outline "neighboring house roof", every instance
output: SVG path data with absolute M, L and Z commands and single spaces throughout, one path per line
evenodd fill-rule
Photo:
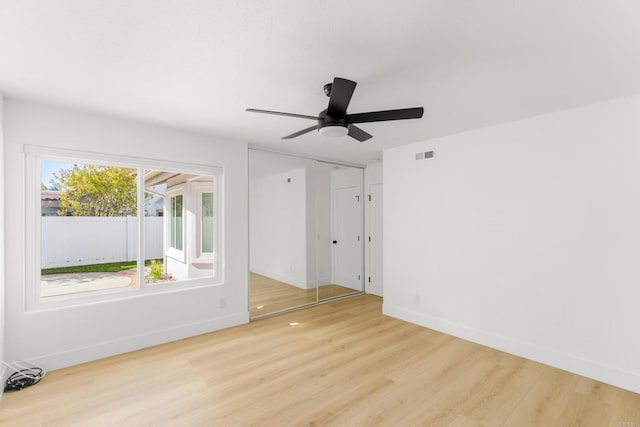
M 61 197 L 61 192 L 52 190 L 41 190 L 41 216 L 59 216 L 60 203 Z
M 60 191 L 48 190 L 41 190 L 41 200 L 44 201 L 56 201 L 61 199 L 61 193 Z

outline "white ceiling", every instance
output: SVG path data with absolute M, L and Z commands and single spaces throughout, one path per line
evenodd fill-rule
M 0 89 L 6 96 L 26 98 L 176 127 L 281 150 L 360 163 L 373 161 L 385 148 L 640 92 L 640 3 L 636 0 L 415 0 L 271 0 L 267 1 L 155 0 L 0 0 Z M 308 120 L 247 113 L 244 108 L 251 107 L 314 115 L 326 107 L 327 99 L 321 88 L 336 75 L 359 82 L 348 112 L 425 106 L 424 119 L 360 125 L 375 137 L 362 145 L 349 137 L 333 139 L 312 133 L 288 142 L 279 138 L 310 125 Z

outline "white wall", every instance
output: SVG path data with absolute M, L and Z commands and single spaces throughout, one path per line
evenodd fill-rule
M 251 251 L 250 255 L 251 271 L 305 289 L 310 287 L 307 278 L 307 219 L 306 215 L 307 193 L 306 168 L 297 168 L 291 170 L 250 180 L 250 196 L 251 216 L 250 233 Z
M 30 359 L 52 369 L 247 322 L 248 318 L 248 266 L 247 145 L 238 142 L 228 143 L 211 137 L 98 115 L 72 111 L 8 98 L 5 103 L 4 125 L 5 135 L 5 173 L 13 178 L 6 190 L 6 200 L 10 200 L 12 208 L 6 212 L 6 245 L 12 249 L 6 255 L 6 320 L 6 359 Z M 25 166 L 23 144 L 46 146 L 162 160 L 219 166 L 224 168 L 224 243 L 224 283 L 218 286 L 120 299 L 113 301 L 46 311 L 25 313 L 25 200 Z
M 2 166 L 0 169 L 0 360 L 7 360 L 5 356 L 5 283 L 5 225 L 5 178 L 4 155 L 4 97 L 0 92 L 0 166 Z M 4 385 L 5 371 L 4 364 L 0 369 L 0 379 Z M 0 390 L 0 396 L 2 395 L 3 387 Z
M 377 162 L 375 163 L 367 164 L 364 172 L 365 186 L 375 184 L 379 184 L 383 183 L 382 162 Z
M 359 188 L 362 193 L 363 177 L 363 169 L 359 168 L 351 167 L 345 167 L 333 171 L 331 175 L 331 190 L 335 189 L 355 186 L 359 187 Z
M 388 150 L 384 154 L 385 205 L 384 212 L 385 261 L 384 266 L 384 313 L 606 382 L 640 393 L 640 341 L 638 337 L 640 284 L 640 96 L 633 96 Z M 435 149 L 434 159 L 415 161 L 415 153 Z

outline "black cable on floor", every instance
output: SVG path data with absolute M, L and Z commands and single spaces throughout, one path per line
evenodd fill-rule
M 36 367 L 31 368 L 21 369 L 10 375 L 6 382 L 4 390 L 6 392 L 18 391 L 38 383 L 43 377 L 45 372 L 42 368 Z

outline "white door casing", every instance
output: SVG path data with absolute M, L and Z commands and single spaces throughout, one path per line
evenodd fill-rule
M 381 183 L 369 185 L 369 201 L 368 206 L 369 214 L 368 235 L 367 244 L 369 245 L 368 256 L 369 265 L 368 272 L 367 292 L 374 295 L 383 296 L 383 223 L 382 219 L 383 205 L 383 188 Z

